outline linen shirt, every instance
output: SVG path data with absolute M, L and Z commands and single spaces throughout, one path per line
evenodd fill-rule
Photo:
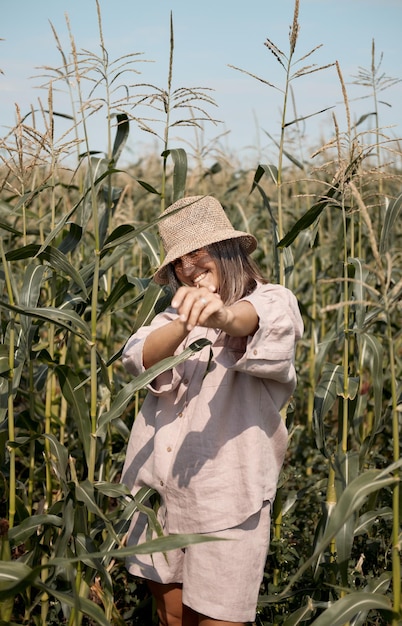
M 238 525 L 262 507 L 264 501 L 272 501 L 275 496 L 278 478 L 287 446 L 287 429 L 279 412 L 294 391 L 296 380 L 294 361 L 295 344 L 302 334 L 303 326 L 295 296 L 284 286 L 260 283 L 255 291 L 243 298 L 254 306 L 259 318 L 259 326 L 254 336 L 232 337 L 219 330 L 196 326 L 177 349 L 176 355 L 201 336 L 211 341 L 211 345 L 204 348 L 176 367 L 156 377 L 148 387 L 148 393 L 133 426 L 128 445 L 122 480 L 135 494 L 141 487 L 148 486 L 160 493 L 162 507 L 168 511 L 170 533 L 213 532 Z M 144 342 L 148 333 L 178 317 L 175 309 L 170 308 L 157 315 L 149 326 L 140 328 L 128 341 L 123 352 L 122 361 L 127 370 L 136 376 L 144 371 L 142 355 Z

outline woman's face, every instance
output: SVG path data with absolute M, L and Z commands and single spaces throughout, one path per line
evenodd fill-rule
M 213 287 L 217 293 L 219 290 L 219 278 L 216 263 L 205 248 L 200 248 L 180 257 L 172 263 L 177 279 L 182 283 L 189 286 L 198 287 Z

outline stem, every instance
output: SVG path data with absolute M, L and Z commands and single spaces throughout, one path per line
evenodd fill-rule
M 283 514 L 282 511 L 282 488 L 278 488 L 275 499 L 273 505 L 273 510 L 274 538 L 279 541 L 281 537 L 282 521 Z M 274 568 L 273 575 L 273 583 L 275 587 L 279 587 L 280 577 L 280 568 Z
M 343 296 L 344 300 L 343 313 L 344 337 L 343 356 L 343 378 L 342 429 L 342 440 L 341 447 L 343 452 L 347 453 L 348 429 L 349 422 L 348 415 L 348 405 L 349 387 L 348 383 L 349 375 L 349 306 L 347 303 L 349 299 L 348 268 L 347 232 L 345 209 L 343 205 L 342 209 L 344 234 L 343 232 L 344 248 L 344 291 Z
M 165 106 L 166 116 L 166 120 L 164 132 L 164 154 L 168 150 L 169 138 L 170 122 L 171 100 L 172 77 L 173 67 L 174 42 L 173 23 L 172 12 L 170 15 L 170 51 L 169 60 L 168 83 L 166 94 Z M 166 153 L 163 158 L 162 182 L 161 189 L 161 211 L 165 210 L 166 202 L 166 181 L 167 159 Z
M 400 485 L 399 481 L 395 483 L 393 490 L 393 515 L 392 538 L 392 567 L 393 589 L 393 600 L 395 612 L 402 612 L 401 589 L 401 571 L 400 548 Z M 388 315 L 387 330 L 387 335 L 389 348 L 391 377 L 392 411 L 393 454 L 394 463 L 400 459 L 400 446 L 399 439 L 400 435 L 398 413 L 397 406 L 398 402 L 397 395 L 394 343 L 393 333 L 390 318 Z M 394 473 L 395 477 L 399 478 L 400 474 L 400 470 L 396 469 Z M 392 622 L 393 626 L 397 626 L 399 622 L 397 619 Z
M 91 306 L 91 336 L 90 367 L 91 372 L 90 381 L 90 410 L 91 428 L 90 455 L 88 461 L 88 478 L 90 482 L 94 482 L 95 476 L 96 452 L 96 438 L 97 416 L 97 356 L 96 351 L 97 329 L 97 305 L 99 282 L 100 250 L 95 248 L 95 262 L 93 280 Z
M 286 80 L 283 105 L 282 111 L 281 130 L 279 149 L 278 164 L 277 194 L 278 210 L 278 234 L 279 242 L 283 237 L 283 218 L 282 195 L 282 177 L 283 155 L 285 136 L 286 115 L 288 94 L 289 90 L 289 80 L 291 61 L 291 57 L 289 57 L 286 73 Z M 283 286 L 285 282 L 283 249 L 279 249 L 279 283 Z
M 313 250 L 312 255 L 311 278 L 312 292 L 311 315 L 311 330 L 309 356 L 309 381 L 308 400 L 307 425 L 308 433 L 311 434 L 312 430 L 312 419 L 314 406 L 315 376 L 316 358 L 315 360 L 316 349 L 317 327 L 316 319 L 317 315 L 317 275 L 317 260 L 315 251 Z
M 9 351 L 8 364 L 9 368 L 8 379 L 8 438 L 9 442 L 8 449 L 10 461 L 9 490 L 9 528 L 13 528 L 16 509 L 16 448 L 12 445 L 15 441 L 14 403 L 13 385 L 14 379 L 15 353 L 15 330 L 14 325 L 15 321 L 14 314 L 10 311 L 9 334 Z M 14 299 L 9 271 L 8 263 L 4 251 L 3 240 L 0 236 L 0 251 L 8 296 L 10 304 L 14 305 Z

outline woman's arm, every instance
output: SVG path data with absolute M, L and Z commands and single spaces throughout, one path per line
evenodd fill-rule
M 176 350 L 186 337 L 190 331 L 186 329 L 186 324 L 177 318 L 151 332 L 145 340 L 143 348 L 143 366 L 147 369 L 166 357 L 173 356 Z
M 181 287 L 176 293 L 172 301 L 172 306 L 177 309 L 179 317 L 149 334 L 144 343 L 143 352 L 143 365 L 147 369 L 162 359 L 173 355 L 178 347 L 193 328 L 197 325 L 210 328 L 217 328 L 232 336 L 242 337 L 254 334 L 259 324 L 259 319 L 254 307 L 250 302 L 242 301 L 228 307 L 223 304 L 219 295 L 205 288 Z

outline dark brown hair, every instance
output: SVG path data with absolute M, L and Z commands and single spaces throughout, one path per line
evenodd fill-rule
M 206 249 L 216 263 L 219 280 L 219 293 L 225 305 L 230 305 L 254 290 L 258 282 L 263 283 L 267 282 L 254 262 L 241 246 L 239 240 L 235 239 L 229 239 L 206 246 Z M 169 285 L 173 293 L 179 288 L 181 284 L 178 280 L 172 264 L 167 267 L 167 273 Z

